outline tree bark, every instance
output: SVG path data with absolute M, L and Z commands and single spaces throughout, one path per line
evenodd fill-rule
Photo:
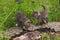
M 54 29 L 56 31 L 56 35 L 60 36 L 60 22 L 50 22 L 46 24 L 44 24 L 40 26 L 31 25 L 28 29 L 29 30 L 34 31 L 34 30 L 47 27 L 48 28 Z M 13 27 L 3 32 L 3 36 L 6 36 L 6 33 L 11 37 L 15 35 L 18 35 L 22 32 L 24 31 L 19 27 Z

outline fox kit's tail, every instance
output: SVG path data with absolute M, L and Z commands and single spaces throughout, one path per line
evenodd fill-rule
M 42 5 L 42 6 L 45 12 L 47 10 L 46 6 Z

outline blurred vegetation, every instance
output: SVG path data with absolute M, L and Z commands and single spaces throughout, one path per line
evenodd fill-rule
M 36 23 L 36 19 L 35 21 L 33 20 L 32 19 L 32 12 L 33 10 L 42 11 L 44 9 L 40 6 L 42 5 L 44 5 L 48 8 L 47 9 L 49 15 L 48 19 L 49 17 L 49 22 L 54 22 L 52 21 L 60 22 L 60 11 L 59 13 L 60 9 L 59 1 L 57 0 L 20 0 L 18 4 L 18 2 L 15 1 L 17 0 L 0 0 L 0 33 L 5 30 L 11 27 L 15 26 L 15 22 L 16 24 L 15 20 L 15 16 L 16 12 L 24 12 L 27 17 L 33 21 L 33 23 Z

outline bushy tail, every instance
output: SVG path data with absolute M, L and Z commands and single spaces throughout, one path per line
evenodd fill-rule
M 42 6 L 45 12 L 47 10 L 46 6 L 42 5 Z

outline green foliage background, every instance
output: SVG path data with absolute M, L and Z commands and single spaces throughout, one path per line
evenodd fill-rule
M 21 0 L 20 1 L 19 5 L 16 1 L 17 0 L 0 0 L 0 33 L 4 30 L 5 30 L 11 27 L 15 26 L 15 22 L 16 24 L 15 20 L 15 16 L 16 12 L 20 11 L 18 12 L 24 12 L 28 18 L 32 19 L 32 13 L 33 9 L 38 11 L 42 11 L 44 9 L 40 6 L 42 5 L 44 5 L 48 8 L 47 9 L 49 16 L 49 22 L 54 22 L 52 21 L 60 22 L 60 12 L 58 11 L 60 11 L 59 7 L 60 9 L 58 0 Z M 32 3 L 32 1 L 36 2 L 34 3 Z
M 17 0 L 0 0 L 0 30 L 4 30 L 11 27 L 15 26 L 15 16 L 16 12 L 20 11 L 18 12 L 24 12 L 28 18 L 32 19 L 32 13 L 33 9 L 38 11 L 42 11 L 44 9 L 40 6 L 43 5 L 44 5 L 48 8 L 47 9 L 49 16 L 49 22 L 56 21 L 58 21 L 59 23 L 60 19 L 60 14 L 59 9 L 60 11 L 59 6 L 58 0 L 52 0 L 54 1 L 51 0 L 20 0 L 19 4 L 15 1 Z M 32 1 L 36 2 L 34 3 L 32 3 Z

